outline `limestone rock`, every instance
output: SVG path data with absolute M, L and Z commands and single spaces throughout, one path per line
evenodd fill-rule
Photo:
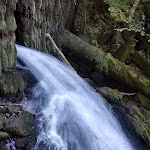
M 12 134 L 20 136 L 28 136 L 30 133 L 32 126 L 32 120 L 33 122 L 32 114 L 26 111 L 22 111 L 24 112 L 20 112 L 18 116 L 18 117 L 14 115 L 13 115 L 9 118 L 6 120 L 5 125 L 5 131 L 6 131 Z

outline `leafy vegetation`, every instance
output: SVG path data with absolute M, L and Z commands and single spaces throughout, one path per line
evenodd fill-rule
M 123 23 L 123 28 L 119 29 L 116 29 L 116 30 L 121 32 L 125 30 L 131 31 L 140 32 L 143 37 L 145 34 L 143 24 L 144 26 L 145 16 L 143 13 L 143 9 L 142 0 L 140 4 L 140 0 L 129 0 L 125 1 L 117 0 L 105 0 L 105 2 L 109 4 L 110 8 L 109 7 L 110 14 L 115 20 L 121 23 Z

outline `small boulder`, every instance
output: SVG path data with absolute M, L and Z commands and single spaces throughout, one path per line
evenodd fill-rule
M 33 120 L 33 115 L 29 112 L 25 111 L 21 111 L 23 112 L 20 112 L 18 116 L 12 114 L 6 121 L 5 124 L 5 131 L 14 135 L 23 136 L 28 136 L 30 134 L 32 126 Z
M 117 103 L 121 101 L 123 97 L 122 93 L 120 92 L 116 89 L 112 89 L 108 87 L 102 87 L 100 88 L 96 88 L 96 91 L 101 94 L 102 94 L 103 97 L 107 99 L 108 102 L 113 103 Z
M 135 97 L 134 98 L 135 103 L 136 102 L 142 107 L 148 110 L 150 110 L 150 99 L 140 93 L 137 93 Z
M 7 133 L 5 132 L 0 131 L 0 141 L 7 139 L 9 137 Z

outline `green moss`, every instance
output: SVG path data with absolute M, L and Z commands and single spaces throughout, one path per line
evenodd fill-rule
M 117 103 L 122 100 L 123 95 L 122 97 L 122 95 L 118 90 L 109 88 L 110 87 L 105 87 L 98 89 L 98 93 L 99 91 L 102 95 L 103 96 L 110 102 L 113 103 Z
M 29 37 L 26 33 L 24 36 L 23 34 L 23 39 L 24 43 L 26 46 L 29 45 L 30 41 Z
M 3 0 L 0 0 L 0 13 L 3 14 L 5 12 L 6 8 Z
M 10 32 L 14 31 L 18 28 L 17 27 L 14 15 L 12 14 L 6 17 L 6 19 L 7 31 Z
M 0 130 L 3 129 L 3 122 L 0 121 Z
M 120 48 L 119 48 L 117 53 L 116 58 L 122 62 L 126 62 L 125 61 L 129 55 L 131 51 L 134 47 L 135 46 L 135 42 L 134 39 L 130 38 L 131 39 L 128 39 L 126 43 Z
M 150 99 L 141 94 L 142 93 L 137 93 L 135 97 L 134 96 L 134 101 L 139 103 L 141 107 L 145 108 L 146 109 L 150 110 Z
M 7 133 L 0 131 L 0 141 L 8 138 L 9 137 Z
M 145 120 L 149 120 L 150 116 L 150 111 L 145 109 L 141 107 L 140 106 L 140 110 L 143 115 L 145 119 Z M 149 122 L 148 121 L 148 123 L 149 123 Z
M 5 125 L 5 131 L 9 132 L 15 135 L 22 136 L 28 136 L 30 133 L 32 127 L 32 123 L 33 119 L 32 114 L 26 111 L 22 111 L 24 112 L 21 112 L 17 118 L 12 116 L 6 120 Z
M 2 49 L 1 52 L 2 66 L 2 70 L 4 71 L 8 71 L 8 56 L 5 49 Z
M 17 76 L 16 74 L 10 73 L 3 73 L 3 74 L 0 79 L 0 93 L 4 96 L 15 96 L 20 97 L 18 96 L 22 95 L 24 88 L 24 83 L 21 77 Z
M 134 106 L 132 109 L 132 113 L 131 113 L 134 117 L 136 115 L 138 120 L 141 121 L 145 120 L 144 119 L 144 116 L 143 115 L 138 107 Z
M 92 86 L 93 86 L 94 88 L 95 84 L 91 79 L 87 78 L 83 78 L 84 80 Z
M 136 52 L 132 57 L 132 59 L 137 66 L 141 69 L 145 71 L 145 76 L 146 74 L 149 78 L 150 76 L 150 61 L 147 60 L 144 55 L 140 52 Z
M 149 145 L 150 145 L 150 136 L 149 136 L 147 131 L 144 125 L 145 124 L 143 124 L 136 119 L 133 119 L 134 128 L 136 132 L 136 134 L 140 137 Z
M 13 104 L 10 105 L 8 104 L 4 106 L 5 108 L 6 109 L 10 111 L 11 112 L 18 112 L 23 111 L 23 107 L 20 105 L 16 104 L 12 105 Z

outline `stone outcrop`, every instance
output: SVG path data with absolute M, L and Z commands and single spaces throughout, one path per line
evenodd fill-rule
M 31 143 L 35 142 L 35 138 L 33 141 L 33 137 L 35 133 L 33 134 L 31 134 L 31 128 L 33 131 L 33 115 L 27 111 L 25 111 L 21 105 L 17 104 L 1 104 L 0 107 L 0 148 L 6 150 L 5 147 L 6 141 L 7 140 L 11 138 L 12 139 L 16 142 L 15 146 L 18 148 L 32 149 L 30 144 Z M 19 144 L 23 142 L 25 144 Z M 32 147 L 34 145 L 33 143 Z M 29 147 L 31 148 L 27 148 L 27 147 Z M 32 142 L 31 140 L 32 138 Z M 3 146 L 4 148 L 2 148 Z
M 17 37 L 17 42 L 18 42 L 26 46 L 32 47 L 45 52 L 49 52 L 50 50 L 50 46 L 49 41 L 46 40 L 45 33 L 49 33 L 56 39 L 57 37 L 55 33 L 56 27 L 57 29 L 57 24 L 60 23 L 64 25 L 67 29 L 69 29 L 72 23 L 73 17 L 73 13 L 75 8 L 75 4 L 73 0 L 67 0 L 63 1 L 59 0 L 50 0 L 52 1 L 46 0 L 32 0 L 28 1 L 20 0 L 17 2 L 16 19 L 18 26 L 16 33 Z
M 17 27 L 14 15 L 14 11 L 16 10 L 16 0 L 0 0 L 0 73 L 1 75 L 1 71 L 7 72 L 13 71 L 16 65 L 16 57 L 15 40 L 15 35 L 14 33 Z

